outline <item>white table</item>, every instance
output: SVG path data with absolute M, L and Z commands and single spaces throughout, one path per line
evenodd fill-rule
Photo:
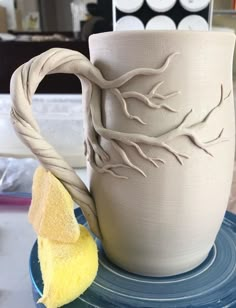
M 34 308 L 35 306 L 32 296 L 30 279 L 29 274 L 29 255 L 34 242 L 36 239 L 36 235 L 28 221 L 27 215 L 28 207 L 16 206 L 14 207 L 0 206 L 0 308 Z M 86 170 L 81 168 L 78 172 L 84 182 L 87 183 L 86 174 Z
M 1 207 L 0 212 L 0 307 L 5 308 L 18 308 L 16 307 L 28 308 L 35 307 L 31 293 L 31 285 L 28 268 L 29 254 L 32 246 L 36 238 L 31 226 L 28 221 L 27 216 L 28 207 Z

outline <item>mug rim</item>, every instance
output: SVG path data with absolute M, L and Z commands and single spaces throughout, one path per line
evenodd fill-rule
M 234 32 L 226 31 L 207 31 L 177 30 L 129 30 L 125 31 L 111 31 L 94 34 L 93 34 L 89 36 L 89 42 L 93 40 L 94 39 L 115 38 L 133 37 L 143 35 L 145 36 L 157 34 L 166 34 L 178 36 L 187 35 L 195 36 L 199 36 L 200 35 L 225 37 L 230 36 L 235 39 L 236 38 L 236 34 Z

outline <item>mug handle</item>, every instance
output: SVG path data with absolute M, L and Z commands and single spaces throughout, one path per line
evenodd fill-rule
M 73 200 L 80 205 L 84 215 L 87 220 L 92 231 L 97 237 L 101 238 L 100 230 L 94 201 L 86 186 L 69 165 L 41 135 L 38 125 L 33 115 L 31 105 L 32 101 L 32 97 L 41 81 L 47 74 L 60 73 L 68 73 L 77 75 L 81 79 L 83 90 L 86 94 L 87 83 L 92 84 L 97 77 L 101 77 L 101 73 L 85 56 L 78 52 L 67 49 L 53 48 L 32 59 L 18 68 L 14 73 L 11 79 L 10 90 L 12 100 L 11 119 L 13 126 L 17 134 L 23 142 L 32 152 L 46 169 L 59 179 L 71 195 Z

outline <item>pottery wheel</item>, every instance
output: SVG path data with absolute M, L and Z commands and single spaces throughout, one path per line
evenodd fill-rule
M 144 277 L 129 273 L 112 264 L 106 257 L 99 241 L 97 241 L 99 252 L 99 269 L 97 277 L 89 289 L 79 298 L 64 307 L 70 308 L 89 307 L 112 308 L 129 308 L 186 307 L 236 307 L 236 215 L 227 212 L 224 221 L 215 243 L 206 260 L 197 268 L 187 273 L 167 278 L 156 278 Z M 42 295 L 43 286 L 37 253 L 37 243 L 35 243 L 32 249 L 30 259 L 30 270 L 32 283 L 35 302 Z M 85 219 L 82 214 L 80 209 L 76 209 L 75 213 L 79 223 L 86 225 Z M 44 307 L 44 306 L 38 303 L 37 307 Z

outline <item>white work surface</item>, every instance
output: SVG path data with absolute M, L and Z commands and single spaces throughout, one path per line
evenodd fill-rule
M 35 306 L 32 295 L 30 278 L 29 273 L 29 257 L 31 249 L 36 238 L 36 235 L 28 221 L 27 213 L 28 211 L 28 207 L 18 206 L 0 206 L 0 308 L 34 308 Z M 79 169 L 78 173 L 83 181 L 87 184 L 86 173 L 86 169 Z
M 28 207 L 9 207 L 11 206 L 6 207 L 0 206 L 0 308 L 34 308 L 35 306 L 32 296 L 30 279 L 29 274 L 29 255 L 34 242 L 36 240 L 36 236 L 27 218 Z M 230 201 L 228 209 L 236 213 L 236 169 L 235 174 Z M 78 172 L 85 184 L 87 185 L 86 170 L 81 168 Z

